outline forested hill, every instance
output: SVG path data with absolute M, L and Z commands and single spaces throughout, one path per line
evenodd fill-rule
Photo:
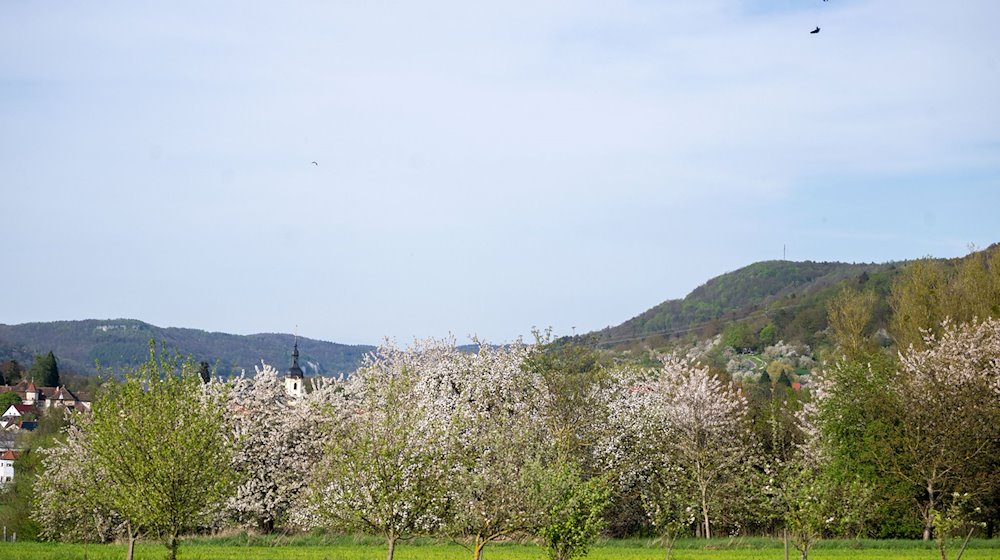
M 0 361 L 14 359 L 26 366 L 25 356 L 51 351 L 57 356 L 61 370 L 73 370 L 82 374 L 96 373 L 96 363 L 115 372 L 141 364 L 148 358 L 150 339 L 162 344 L 169 351 L 176 351 L 197 361 L 206 361 L 222 375 L 231 375 L 245 369 L 250 372 L 263 361 L 283 371 L 290 365 L 294 336 L 287 334 L 236 335 L 183 328 L 164 328 L 129 319 L 45 322 L 7 325 L 0 324 Z M 299 337 L 300 366 L 308 375 L 348 372 L 355 370 L 365 352 L 372 350 L 371 346 L 339 344 Z
M 682 299 L 667 300 L 617 326 L 592 333 L 598 341 L 605 343 L 623 342 L 658 335 L 669 337 L 690 333 L 714 334 L 726 323 L 765 312 L 774 315 L 781 311 L 788 326 L 797 321 L 802 324 L 805 339 L 810 334 L 809 330 L 823 325 L 813 320 L 825 315 L 825 303 L 837 289 L 849 282 L 866 283 L 872 276 L 884 280 L 886 273 L 897 269 L 895 264 L 854 264 L 835 262 L 818 262 L 767 261 L 756 263 L 711 279 Z

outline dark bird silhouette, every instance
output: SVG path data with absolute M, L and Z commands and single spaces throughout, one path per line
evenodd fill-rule
M 817 26 L 814 30 L 809 32 L 811 34 L 818 34 L 820 31 L 820 27 Z
M 318 166 L 318 163 L 316 161 L 312 161 L 311 163 L 316 166 Z

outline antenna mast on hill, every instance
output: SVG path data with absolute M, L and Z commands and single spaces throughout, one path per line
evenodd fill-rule
M 783 255 L 782 260 L 787 260 L 786 257 L 786 246 L 787 245 L 783 244 Z

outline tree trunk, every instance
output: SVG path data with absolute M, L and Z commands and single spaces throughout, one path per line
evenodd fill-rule
M 704 481 L 700 483 L 701 503 L 703 516 L 705 536 L 706 540 L 711 538 L 709 514 L 709 507 L 707 501 L 707 485 Z
M 387 560 L 393 560 L 396 541 L 396 537 L 391 536 L 387 538 Z
M 801 551 L 801 560 L 807 560 L 808 556 L 808 547 L 803 547 Z
M 789 560 L 789 543 L 787 527 L 783 531 L 784 553 L 784 560 Z
M 178 535 L 172 532 L 168 535 L 167 540 L 167 545 L 168 551 L 167 560 L 176 560 L 177 556 L 177 551 L 179 546 L 178 539 Z
M 127 560 L 133 560 L 134 556 L 134 547 L 138 532 L 139 531 L 134 530 L 129 522 L 126 526 L 127 535 L 128 539 L 127 552 Z
M 483 549 L 487 543 L 487 540 L 482 539 L 481 535 L 477 535 L 474 546 L 473 555 L 473 560 L 481 560 L 482 556 Z
M 932 483 L 928 483 L 926 488 L 928 495 L 928 502 L 926 508 L 923 512 L 924 522 L 923 541 L 929 541 L 931 537 L 933 525 L 933 513 L 935 505 L 934 491 Z

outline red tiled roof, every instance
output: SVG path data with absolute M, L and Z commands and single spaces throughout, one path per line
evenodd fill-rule
M 23 413 L 31 412 L 35 410 L 35 408 L 33 405 L 25 404 L 17 404 L 13 405 L 18 412 Z
M 15 460 L 19 458 L 20 453 L 8 449 L 2 454 L 0 454 L 0 460 Z

